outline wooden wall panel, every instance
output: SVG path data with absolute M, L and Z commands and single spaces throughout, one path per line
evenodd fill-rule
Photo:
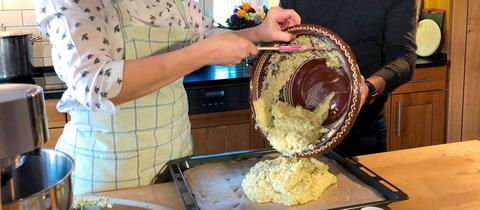
M 465 74 L 466 40 L 468 0 L 452 0 L 452 6 L 451 4 L 452 12 L 452 25 L 451 50 L 449 54 L 451 64 L 449 70 L 448 99 L 447 129 L 446 133 L 447 137 L 447 142 L 453 142 L 460 141 L 462 137 L 463 109 L 464 78 Z
M 464 102 L 463 132 L 462 138 L 465 140 L 472 139 L 480 139 L 480 64 L 480 1 L 476 0 L 469 0 L 468 9 L 467 40 L 466 51 L 465 74 Z

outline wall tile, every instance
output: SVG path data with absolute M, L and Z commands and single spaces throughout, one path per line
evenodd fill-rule
M 35 42 L 32 47 L 32 53 L 34 58 L 43 57 L 41 56 L 43 52 L 43 45 L 41 43 L 43 42 Z
M 43 67 L 44 63 L 43 65 L 43 58 L 33 58 L 32 64 L 33 62 L 34 67 Z
M 3 4 L 4 10 L 12 10 L 29 9 L 35 9 L 35 7 L 34 0 L 3 0 Z
M 53 66 L 52 58 L 44 58 L 44 66 Z
M 23 26 L 36 26 L 36 19 L 35 10 L 24 10 L 22 11 L 23 21 Z
M 51 57 L 51 48 L 52 48 L 49 42 L 41 42 L 43 46 L 42 55 L 42 57 Z
M 32 49 L 33 53 L 33 57 L 38 58 L 47 57 L 51 57 L 51 45 L 48 43 L 50 42 L 35 42 L 33 45 Z
M 21 11 L 0 11 L 0 26 L 3 22 L 6 26 L 22 26 L 22 16 Z

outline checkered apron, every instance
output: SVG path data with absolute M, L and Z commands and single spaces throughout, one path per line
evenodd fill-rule
M 122 104 L 116 114 L 100 112 L 82 111 L 70 111 L 71 121 L 66 124 L 64 131 L 57 145 L 57 149 L 66 153 L 75 159 L 75 169 L 73 175 L 73 187 L 75 195 L 94 192 L 141 186 L 151 184 L 154 177 L 165 170 L 167 161 L 192 154 L 192 144 L 188 114 L 188 104 L 182 78 L 159 90 L 141 98 Z M 123 20 L 122 27 L 125 43 L 126 60 L 141 58 L 182 48 L 189 44 L 192 35 L 190 27 L 176 26 L 174 24 L 170 27 L 153 27 L 146 25 L 139 26 L 132 24 L 130 17 L 127 13 L 122 1 L 114 1 Z M 184 10 L 180 0 L 175 0 L 176 6 L 180 10 L 187 25 L 191 25 L 189 14 Z

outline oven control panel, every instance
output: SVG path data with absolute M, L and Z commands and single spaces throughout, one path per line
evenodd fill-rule
M 249 88 L 248 84 L 236 84 L 236 85 L 213 87 L 198 88 L 186 89 L 187 93 L 189 106 L 189 114 L 201 114 L 206 113 L 228 111 L 245 109 L 249 109 Z

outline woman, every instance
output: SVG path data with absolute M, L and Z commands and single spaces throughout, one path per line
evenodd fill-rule
M 416 50 L 415 36 L 416 30 L 416 0 L 372 0 L 366 1 L 346 0 L 342 1 L 320 0 L 305 0 L 301 1 L 291 0 L 280 0 L 280 6 L 289 9 L 293 9 L 299 13 L 305 23 L 321 25 L 332 30 L 341 36 L 351 48 L 356 57 L 362 74 L 366 79 L 366 84 L 362 84 L 362 97 L 367 99 L 352 128 L 347 136 L 335 149 L 344 156 L 355 156 L 386 151 L 387 146 L 386 139 L 386 126 L 384 116 L 384 108 L 389 93 L 410 80 L 415 70 Z
M 60 111 L 69 113 L 71 120 L 65 127 L 56 148 L 72 156 L 76 162 L 75 171 L 73 175 L 74 193 L 78 194 L 140 186 L 150 184 L 156 175 L 165 172 L 165 165 L 167 161 L 193 154 L 188 113 L 187 100 L 182 80 L 183 76 L 206 65 L 234 65 L 248 56 L 256 54 L 255 42 L 288 41 L 294 37 L 281 30 L 300 23 L 300 17 L 292 10 L 272 9 L 264 22 L 256 28 L 235 32 L 220 32 L 212 27 L 211 21 L 202 16 L 198 5 L 191 0 L 40 0 L 37 6 L 37 21 L 40 29 L 50 40 L 52 47 L 52 56 L 56 73 L 69 86 L 56 108 Z

